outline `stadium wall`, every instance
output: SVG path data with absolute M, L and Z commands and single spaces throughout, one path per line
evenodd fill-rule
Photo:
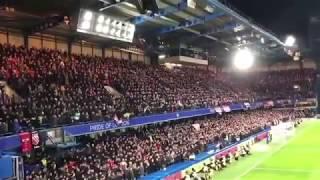
M 17 46 L 22 46 L 27 45 L 28 49 L 29 48 L 45 48 L 63 51 L 64 52 L 68 52 L 68 40 L 63 37 L 40 33 L 36 33 L 27 37 L 27 44 L 26 44 L 25 38 L 21 32 L 16 30 L 10 29 L 6 29 L 0 28 L 0 44 L 4 44 L 8 43 Z M 103 48 L 98 44 L 92 43 L 84 41 L 78 41 L 76 42 L 72 42 L 71 49 L 71 53 L 78 54 L 102 57 L 103 53 L 102 54 Z M 124 51 L 120 51 L 119 49 L 115 48 L 104 48 L 105 57 L 112 57 L 120 59 L 125 59 L 129 60 L 129 53 Z M 150 58 L 146 56 L 132 53 L 132 59 L 130 60 L 144 62 L 150 65 L 149 60 Z

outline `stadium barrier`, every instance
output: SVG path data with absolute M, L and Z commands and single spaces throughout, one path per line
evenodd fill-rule
M 0 138 L 0 152 L 6 150 L 17 148 L 21 146 L 21 140 L 19 135 L 13 135 L 11 136 L 5 136 Z
M 226 105 L 217 107 L 209 108 L 204 108 L 168 113 L 152 115 L 148 116 L 136 117 L 121 122 L 112 120 L 108 120 L 96 122 L 78 124 L 60 127 L 61 130 L 63 130 L 65 135 L 70 136 L 77 136 L 96 133 L 105 131 L 144 125 L 177 120 L 208 115 L 211 115 L 217 113 L 229 112 L 243 110 L 255 109 L 263 107 L 264 103 L 262 102 L 254 102 L 252 103 L 247 102 L 243 103 L 238 103 L 232 104 L 228 106 Z M 22 144 L 22 140 L 19 134 L 15 134 L 15 135 L 0 137 L 0 151 L 11 150 L 16 148 L 20 148 Z M 53 130 L 53 128 L 49 128 L 42 131 L 48 132 Z M 55 130 L 60 128 L 54 128 Z
M 0 162 L 1 166 L 0 171 L 0 179 L 6 180 L 5 179 L 10 180 L 8 179 L 22 180 L 24 176 L 23 160 L 21 157 L 10 155 L 9 155 L 0 156 Z
M 204 108 L 202 109 L 198 109 L 186 111 L 182 111 L 171 113 L 155 115 L 139 117 L 132 118 L 132 119 L 119 122 L 120 121 L 113 121 L 99 122 L 84 124 L 69 126 L 63 128 L 66 135 L 71 136 L 78 136 L 82 135 L 95 133 L 103 131 L 112 130 L 116 129 L 123 128 L 138 126 L 157 123 L 176 120 L 194 117 L 207 115 L 214 114 L 215 110 L 211 108 Z

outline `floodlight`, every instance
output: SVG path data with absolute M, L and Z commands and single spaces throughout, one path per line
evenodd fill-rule
M 102 15 L 100 15 L 97 20 L 97 22 L 102 24 L 104 20 L 104 16 Z
M 110 30 L 110 34 L 113 35 L 114 35 L 114 34 L 116 30 L 117 29 L 113 28 Z
M 121 36 L 121 30 L 120 29 L 116 31 L 116 36 L 119 37 Z
M 111 22 L 110 18 L 109 18 L 105 20 L 105 24 L 110 24 L 110 20 Z
M 300 87 L 300 86 L 296 84 L 292 87 L 295 89 L 299 89 Z
M 107 34 L 109 31 L 109 26 L 105 26 L 103 29 L 103 33 Z
M 128 42 L 132 42 L 134 36 L 135 30 L 135 25 L 128 22 L 123 21 L 107 16 L 103 14 L 91 11 L 90 10 L 80 9 L 79 17 L 78 19 L 77 30 L 78 32 L 90 34 L 117 40 Z
M 103 27 L 102 24 L 97 24 L 96 27 L 96 31 L 98 32 L 102 32 Z
M 124 26 L 122 28 L 125 30 L 127 30 L 128 26 L 128 24 L 126 23 L 121 24 Z
M 84 20 L 89 21 L 92 19 L 93 13 L 89 11 L 87 11 L 85 12 L 83 18 L 84 16 Z
M 238 69 L 241 70 L 245 70 L 251 68 L 254 63 L 254 57 L 252 53 L 249 49 L 241 49 L 239 50 L 238 50 L 234 57 L 233 61 L 233 65 Z
M 294 46 L 296 40 L 295 37 L 291 36 L 289 36 L 286 38 L 285 45 L 286 46 L 290 47 Z
M 205 8 L 205 10 L 209 12 L 209 13 L 213 13 L 214 12 L 214 8 L 209 5 L 208 4 Z
M 132 24 L 128 24 L 128 31 L 135 31 L 135 26 Z
M 131 35 L 130 36 L 130 32 L 126 32 L 125 38 L 126 38 L 130 39 Z
M 265 42 L 264 38 L 261 38 L 261 43 L 264 44 Z
M 81 28 L 85 30 L 89 29 L 90 27 L 90 22 L 88 21 L 83 21 L 81 25 Z
M 163 59 L 167 56 L 164 54 L 160 54 L 158 57 L 158 59 Z
M 295 61 L 299 61 L 300 59 L 300 57 L 298 56 L 294 56 L 293 59 Z
M 126 31 L 122 31 L 121 36 L 121 37 L 126 38 L 127 38 L 127 36 Z
M 120 22 L 118 22 L 117 27 L 121 29 L 122 27 L 122 23 Z
M 134 31 L 129 31 L 128 34 L 128 38 L 131 39 L 132 39 L 134 35 Z
M 117 23 L 116 19 L 115 21 L 114 19 L 111 24 L 115 27 L 116 27 Z

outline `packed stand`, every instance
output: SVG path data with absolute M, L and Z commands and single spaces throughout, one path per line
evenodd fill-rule
M 130 105 L 132 105 L 135 114 L 158 113 L 163 112 L 170 112 L 178 110 L 213 106 L 224 103 L 238 102 L 241 99 L 249 99 L 249 95 L 240 97 L 238 93 L 231 88 L 220 82 L 215 79 L 215 74 L 206 71 L 193 68 L 180 68 L 168 69 L 163 66 L 151 66 L 139 63 L 134 63 L 127 61 L 122 61 L 119 68 L 119 63 L 113 63 L 113 69 L 121 69 L 119 73 L 114 74 L 115 77 L 113 81 L 114 87 L 122 92 L 127 98 Z
M 119 119 L 126 119 L 133 116 L 138 116 L 156 113 L 172 112 L 180 110 L 213 106 L 235 102 L 244 101 L 272 97 L 290 97 L 296 95 L 309 97 L 313 95 L 312 90 L 314 71 L 306 70 L 303 76 L 295 71 L 259 73 L 241 78 L 223 74 L 222 78 L 211 72 L 206 70 L 188 67 L 176 67 L 170 70 L 164 66 L 148 65 L 137 62 L 107 58 L 73 55 L 69 59 L 66 53 L 54 50 L 17 47 L 6 44 L 0 46 L 0 79 L 5 81 L 21 96 L 22 100 L 17 102 L 9 97 L 9 102 L 1 103 L 0 116 L 0 126 L 3 131 L 18 132 L 27 129 L 43 126 L 55 126 L 83 121 L 87 121 L 118 118 Z M 122 93 L 116 96 L 108 90 L 107 85 Z M 4 122 L 8 127 L 4 128 Z M 293 85 L 297 85 L 295 90 Z
M 224 103 L 228 103 L 248 98 L 248 94 L 244 95 L 221 82 L 216 80 L 213 73 L 192 68 L 177 68 L 169 70 L 163 66 L 153 66 L 125 60 L 87 56 L 72 55 L 69 59 L 66 53 L 55 50 L 18 47 L 6 44 L 0 46 L 0 78 L 6 81 L 22 98 L 22 102 L 13 102 L 9 104 L 2 104 L 0 111 L 1 121 L 8 124 L 10 132 L 17 132 L 25 129 L 36 128 L 46 125 L 54 126 L 82 121 L 88 121 L 104 119 L 111 119 L 116 116 L 120 118 L 156 113 L 170 112 L 178 110 L 211 106 Z M 124 96 L 118 96 L 109 92 L 106 86 L 111 86 L 120 92 Z
M 255 93 L 254 97 L 257 99 L 284 99 L 315 98 L 315 89 L 316 71 L 313 69 L 304 69 L 302 70 L 299 69 L 295 70 L 278 71 L 260 72 L 254 72 L 244 73 L 243 75 L 237 74 L 228 73 L 223 74 L 222 78 L 226 84 L 228 83 L 235 87 L 249 88 L 253 92 Z
M 250 135 L 261 131 L 271 125 L 279 123 L 281 120 L 294 117 L 297 113 L 288 111 L 280 111 L 258 110 L 259 111 L 243 112 L 228 114 L 215 118 L 196 120 L 188 120 L 144 127 L 137 129 L 132 129 L 125 132 L 106 133 L 97 137 L 98 138 L 88 140 L 85 147 L 72 149 L 65 152 L 61 152 L 62 156 L 43 154 L 42 163 L 38 161 L 39 165 L 37 171 L 27 172 L 26 180 L 51 179 L 111 179 L 133 179 L 167 167 L 174 163 L 188 160 L 197 154 L 208 149 L 209 144 L 214 144 L 217 148 L 222 148 L 230 144 L 241 140 Z
M 112 96 L 104 87 L 106 81 L 104 69 L 106 66 L 102 59 L 97 58 L 91 63 L 92 57 L 76 56 L 72 56 L 71 60 L 67 60 L 67 54 L 58 51 L 45 49 L 27 49 L 23 47 L 16 47 L 8 45 L 0 45 L 0 66 L 1 64 L 0 76 L 24 99 L 20 102 L 13 102 L 10 104 L 2 104 L 0 112 L 0 116 L 3 122 L 6 122 L 9 126 L 11 131 L 20 131 L 26 128 L 36 128 L 43 124 L 54 126 L 64 123 L 72 123 L 80 120 L 83 121 L 95 120 L 103 118 L 110 118 L 119 112 L 123 111 L 125 103 L 125 99 Z

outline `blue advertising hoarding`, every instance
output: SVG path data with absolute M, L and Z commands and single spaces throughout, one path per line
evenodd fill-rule
M 5 136 L 0 138 L 0 150 L 6 150 L 13 149 L 19 147 L 20 147 L 21 143 L 19 135 L 14 135 L 10 136 Z
M 245 110 L 246 106 L 242 103 L 236 103 L 238 104 L 233 104 L 229 106 L 196 109 L 169 113 L 159 114 L 139 117 L 135 117 L 123 122 L 119 123 L 112 120 L 108 120 L 99 122 L 95 122 L 83 124 L 79 124 L 61 127 L 64 131 L 65 135 L 72 136 L 77 136 L 99 132 L 116 129 L 139 126 L 156 123 L 176 120 L 188 118 L 208 115 L 216 113 L 215 108 L 225 109 L 229 109 L 232 111 Z M 17 148 L 21 145 L 20 139 L 18 135 L 8 136 L 0 137 L 0 150 L 5 150 Z M 49 130 L 51 129 L 46 129 Z
M 138 117 L 133 118 L 129 120 L 118 123 L 115 121 L 110 120 L 108 121 L 99 122 L 84 124 L 69 126 L 63 128 L 65 132 L 66 135 L 71 136 L 77 136 L 87 134 L 115 129 L 131 127 L 144 125 L 162 122 L 183 119 L 193 117 L 202 116 L 206 115 L 213 114 L 215 113 L 214 109 L 208 108 L 204 108 L 202 109 L 198 109 L 186 111 L 182 111 L 171 113 L 161 114 L 148 116 Z

